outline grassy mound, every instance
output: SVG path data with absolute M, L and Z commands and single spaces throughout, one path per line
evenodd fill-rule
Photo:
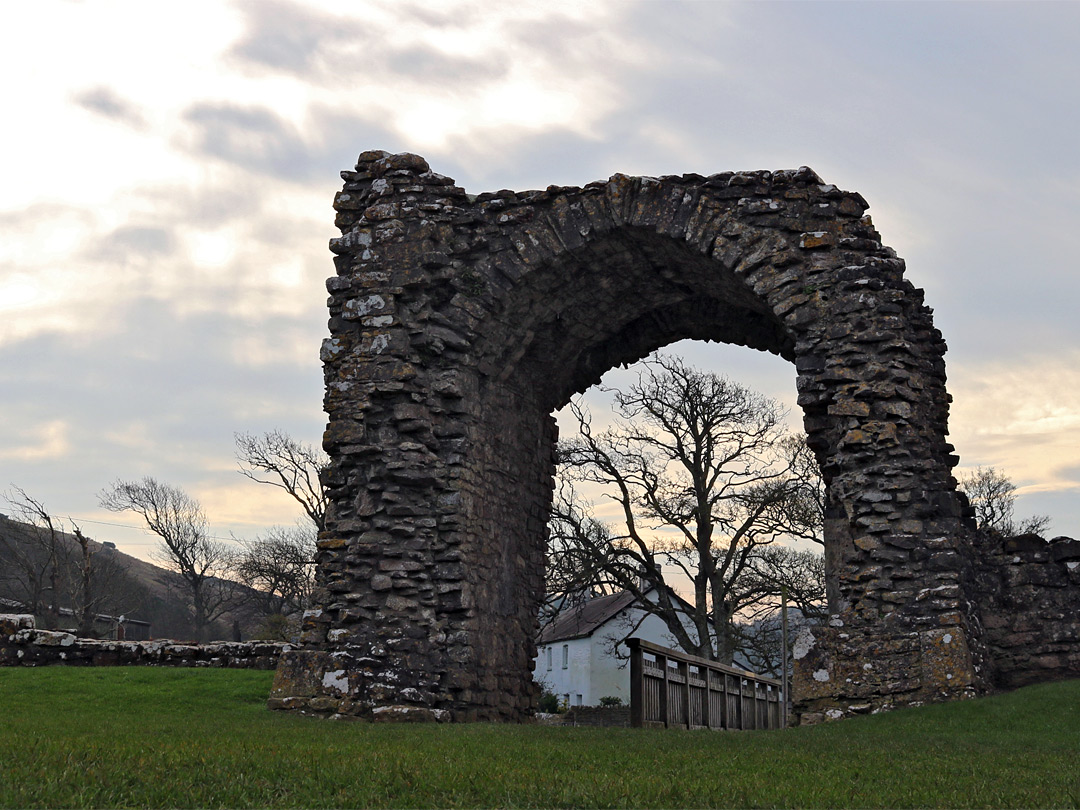
M 1042 685 L 975 701 L 900 711 L 816 727 L 768 732 L 692 732 L 493 725 L 391 726 L 318 720 L 272 713 L 264 708 L 272 673 L 237 670 L 55 667 L 0 669 L 0 806 L 9 807 L 705 807 L 1080 807 L 1080 681 Z

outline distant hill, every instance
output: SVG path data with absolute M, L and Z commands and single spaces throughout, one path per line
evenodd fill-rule
M 176 586 L 177 576 L 165 568 L 122 552 L 111 543 L 89 539 L 95 560 L 108 572 L 105 587 L 107 597 L 96 612 L 149 622 L 152 637 L 160 638 L 189 639 L 194 637 L 194 629 L 189 618 L 181 588 Z M 29 611 L 37 590 L 39 601 L 51 605 L 51 585 L 46 580 L 44 594 L 32 582 L 33 576 L 26 573 L 29 566 L 39 571 L 46 571 L 48 553 L 42 543 L 44 529 L 0 515 L 0 600 L 5 604 L 17 603 Z M 213 638 L 232 639 L 235 633 L 234 622 L 238 622 L 241 637 L 248 638 L 257 631 L 260 621 L 250 610 L 238 609 L 227 614 L 211 628 Z M 77 559 L 82 553 L 73 535 L 61 532 L 60 541 L 67 559 Z M 71 601 L 62 585 L 58 602 L 62 608 L 71 608 Z M 237 585 L 239 589 L 251 593 L 250 589 Z

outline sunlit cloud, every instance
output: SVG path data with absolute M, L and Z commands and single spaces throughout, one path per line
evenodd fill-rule
M 441 6 L 367 3 L 363 20 L 341 14 L 339 6 L 320 11 L 315 4 L 272 2 L 247 5 L 247 30 L 230 52 L 238 63 L 261 69 L 256 75 L 287 75 L 306 83 L 308 98 L 316 103 L 333 104 L 397 134 L 416 149 L 440 150 L 451 144 L 467 147 L 471 138 L 488 142 L 492 133 L 513 138 L 513 133 L 558 126 L 588 133 L 617 106 L 623 91 L 610 79 L 611 64 L 647 58 L 639 48 L 620 47 L 609 23 L 615 13 L 613 4 L 521 3 L 497 7 L 469 2 L 448 3 Z M 557 48 L 560 41 L 577 40 L 577 31 L 588 32 L 587 48 Z M 544 25 L 556 26 L 560 36 L 542 41 L 531 37 Z M 580 68 L 572 84 L 557 77 L 571 65 Z M 287 148 L 279 131 L 274 149 Z M 266 143 L 255 139 L 256 152 L 266 152 Z M 399 103 L 404 88 L 409 92 L 409 104 Z M 261 121 L 257 129 L 268 132 L 271 121 Z M 215 137 L 208 143 L 226 146 Z
M 231 482 L 226 473 L 204 483 L 193 486 L 190 493 L 197 498 L 211 521 L 216 533 L 232 531 L 240 538 L 250 538 L 272 525 L 293 526 L 303 515 L 301 508 L 279 489 L 255 483 L 232 471 L 235 482 Z
M 79 249 L 100 227 L 100 220 L 92 211 L 69 204 L 52 202 L 34 204 L 0 212 L 0 229 L 4 237 L 0 242 L 0 266 L 6 264 L 21 270 L 34 265 L 52 265 Z
M 236 251 L 236 236 L 228 232 L 220 231 L 194 231 L 186 235 L 187 247 L 191 260 L 196 264 L 206 266 L 220 267 L 229 263 Z
M 72 448 L 68 439 L 69 426 L 64 420 L 52 420 L 43 424 L 23 429 L 16 434 L 8 436 L 8 440 L 13 442 L 13 446 L 5 447 L 0 444 L 0 459 L 11 461 L 36 462 L 59 459 L 66 455 Z
M 335 272 L 326 241 L 336 234 L 331 203 L 343 170 L 366 148 L 419 152 L 470 191 L 582 184 L 614 173 L 653 174 L 812 166 L 829 182 L 864 194 L 884 241 L 900 251 L 948 340 L 953 439 L 965 463 L 1006 468 L 1024 493 L 1059 494 L 1065 509 L 1078 478 L 1075 309 L 1080 279 L 1073 269 L 1080 233 L 1071 223 L 1080 200 L 1075 148 L 1080 64 L 1073 58 L 1078 10 L 1071 4 L 1002 5 L 994 16 L 963 4 L 768 4 L 449 0 L 438 3 L 405 0 L 146 3 L 141 0 L 37 1 L 6 8 L 0 35 L 0 107 L 8 113 L 0 204 L 0 370 L 5 472 L 53 505 L 97 515 L 94 492 L 111 477 L 151 474 L 198 491 L 215 522 L 255 520 L 270 495 L 231 476 L 232 431 L 282 428 L 317 443 L 323 424 L 318 343 L 326 327 L 324 280 Z M 786 403 L 798 428 L 792 366 L 746 350 L 684 343 L 690 362 L 728 375 Z
M 76 104 L 89 110 L 121 123 L 140 129 L 145 126 L 145 121 L 139 108 L 121 97 L 112 89 L 106 86 L 92 88 L 76 93 L 74 100 Z
M 949 388 L 954 398 L 951 414 L 952 440 L 961 456 L 963 470 L 979 466 L 996 466 L 1010 476 L 1022 494 L 1074 490 L 1079 487 L 1072 473 L 1080 456 L 1080 352 L 1074 349 L 1054 355 L 1027 358 L 1025 362 L 994 362 L 967 366 L 952 375 Z

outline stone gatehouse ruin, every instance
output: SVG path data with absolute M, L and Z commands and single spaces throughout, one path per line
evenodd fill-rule
M 806 432 L 827 481 L 826 560 L 834 581 L 832 622 L 799 642 L 795 689 L 796 710 L 809 720 L 914 703 L 969 697 L 1001 683 L 1080 675 L 1078 543 L 1067 540 L 1012 549 L 974 532 L 950 471 L 958 460 L 946 440 L 948 409 L 942 339 L 920 292 L 904 278 L 904 262 L 878 238 L 861 196 L 826 184 L 810 169 L 654 177 L 617 176 L 582 187 L 468 195 L 417 155 L 364 152 L 334 202 L 342 237 L 332 240 L 337 275 L 329 280 L 330 336 L 322 345 L 329 423 L 323 441 L 333 460 L 325 479 L 332 503 L 318 552 L 323 603 L 305 616 L 304 647 L 282 656 L 269 705 L 274 708 L 379 719 L 519 720 L 533 712 L 536 696 L 530 676 L 557 436 L 552 413 L 611 369 L 683 338 L 725 342 L 777 354 L 793 363 Z M 1027 587 L 1031 600 L 1014 606 L 1008 588 Z

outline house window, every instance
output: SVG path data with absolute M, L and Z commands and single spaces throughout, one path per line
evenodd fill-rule
M 575 697 L 574 705 L 579 707 L 582 706 L 582 695 L 580 694 L 576 694 Z
M 564 644 L 562 647 L 562 669 L 568 669 L 568 645 Z
M 546 670 L 551 671 L 553 667 L 552 662 L 552 648 L 549 646 L 545 648 L 546 652 Z

